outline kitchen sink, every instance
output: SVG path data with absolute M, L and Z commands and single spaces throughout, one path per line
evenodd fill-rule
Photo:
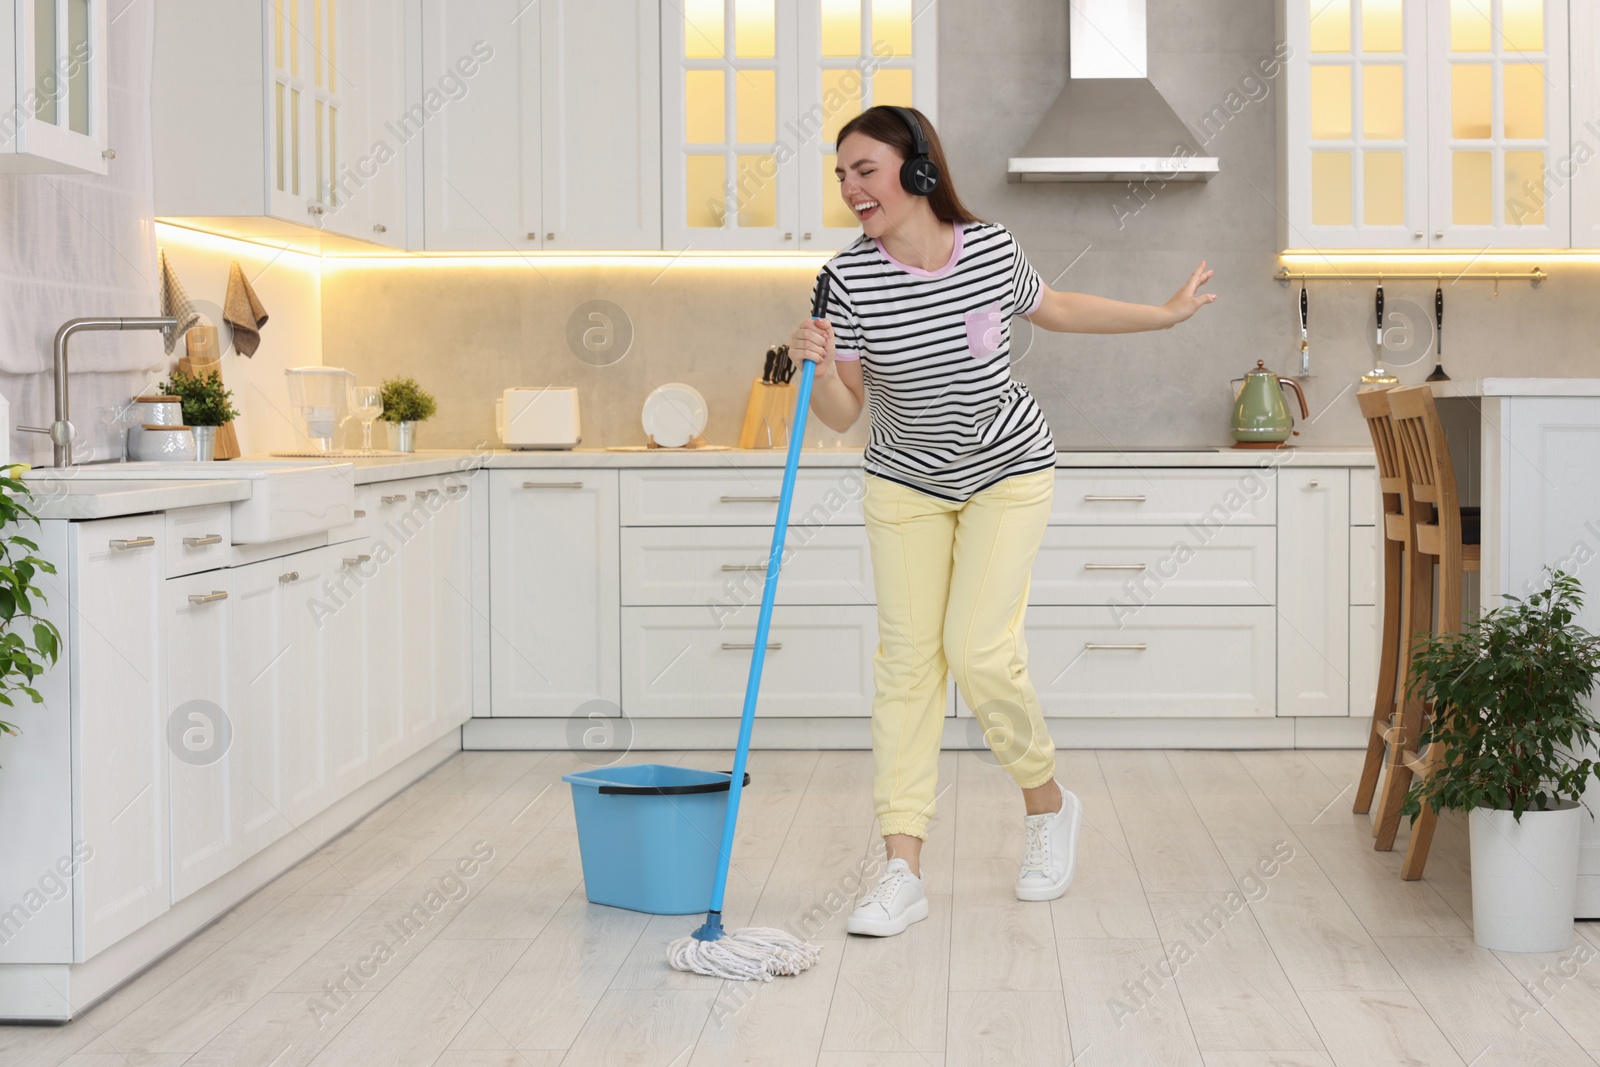
M 91 481 L 245 480 L 250 485 L 250 497 L 231 504 L 232 543 L 255 544 L 326 531 L 354 520 L 354 463 L 312 458 L 259 461 L 144 461 L 80 465 L 66 469 L 36 468 L 25 473 L 28 481 L 62 478 Z

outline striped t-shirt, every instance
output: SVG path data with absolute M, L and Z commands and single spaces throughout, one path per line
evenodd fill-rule
M 831 278 L 827 316 L 834 330 L 837 360 L 861 360 L 871 429 L 862 467 L 870 473 L 946 500 L 960 502 L 1008 477 L 1053 469 L 1056 457 L 1054 441 L 1042 412 L 1024 384 L 1010 376 L 1010 318 L 1037 310 L 1045 287 L 1008 230 L 999 225 L 977 222 L 956 226 L 951 260 L 939 270 L 927 271 L 899 263 L 878 242 L 863 235 L 824 265 Z

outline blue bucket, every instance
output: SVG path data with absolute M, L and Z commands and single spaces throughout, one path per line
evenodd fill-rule
M 571 784 L 586 893 L 589 902 L 653 914 L 676 915 L 709 911 L 732 774 L 668 765 L 645 764 L 611 767 L 564 775 L 562 780 Z

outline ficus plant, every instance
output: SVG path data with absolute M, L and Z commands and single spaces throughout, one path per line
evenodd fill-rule
M 60 634 L 55 624 L 34 614 L 34 605 L 46 602 L 43 592 L 33 583 L 37 573 L 56 573 L 53 564 L 37 555 L 38 545 L 17 532 L 23 523 L 39 521 L 26 504 L 31 492 L 20 479 L 23 465 L 4 466 L 0 481 L 0 704 L 14 708 L 16 693 L 25 695 L 37 704 L 44 700 L 33 684 L 46 667 L 56 662 L 60 648 Z M 20 733 L 17 725 L 0 718 L 0 735 Z
M 1422 747 L 1439 741 L 1444 762 L 1409 790 L 1401 811 L 1414 818 L 1425 802 L 1435 811 L 1486 808 L 1512 811 L 1518 823 L 1525 811 L 1551 810 L 1567 802 L 1580 802 L 1596 762 L 1577 754 L 1593 746 L 1600 726 L 1584 702 L 1593 692 L 1600 669 L 1600 640 L 1572 622 L 1583 603 L 1581 586 L 1573 575 L 1546 567 L 1547 585 L 1525 598 L 1505 596 L 1506 604 L 1486 612 L 1456 633 L 1422 635 L 1415 648 L 1409 691 L 1432 706 L 1433 713 L 1418 737 Z

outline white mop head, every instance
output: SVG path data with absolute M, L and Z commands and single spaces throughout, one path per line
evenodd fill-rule
M 735 931 L 716 940 L 702 940 L 689 935 L 672 942 L 669 951 L 669 960 L 673 968 L 725 979 L 770 981 L 774 976 L 798 974 L 814 965 L 820 957 L 822 948 L 808 943 L 781 929 L 757 927 Z

